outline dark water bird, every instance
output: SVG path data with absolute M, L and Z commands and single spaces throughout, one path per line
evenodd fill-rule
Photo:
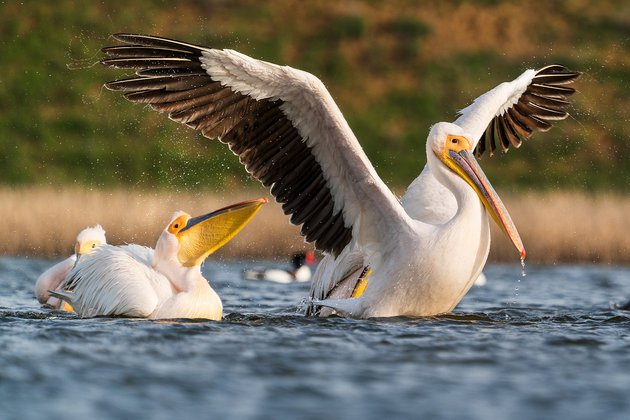
M 306 282 L 311 280 L 312 276 L 312 271 L 311 267 L 316 263 L 315 254 L 311 251 L 294 254 L 291 260 L 292 269 L 288 270 L 276 268 L 269 268 L 259 267 L 243 271 L 243 277 L 248 280 L 258 280 L 269 281 L 277 283 L 281 283 Z
M 613 305 L 615 309 L 625 310 L 626 311 L 630 311 L 630 300 L 628 300 L 621 303 Z
M 526 253 L 513 221 L 473 156 L 519 146 L 535 132 L 549 130 L 553 121 L 567 118 L 568 97 L 576 91 L 569 86 L 580 75 L 557 64 L 527 71 L 511 82 L 502 83 L 476 99 L 453 123 L 439 122 L 431 128 L 426 143 L 427 164 L 400 201 L 378 176 L 342 114 L 322 82 L 310 73 L 257 60 L 232 50 L 218 50 L 149 35 L 118 34 L 113 37 L 123 44 L 102 49 L 107 58 L 101 61 L 107 67 L 135 70 L 135 76 L 107 83 L 109 89 L 122 92 L 129 101 L 142 103 L 212 138 L 217 138 L 237 154 L 248 172 L 269 189 L 294 224 L 301 225 L 301 234 L 325 255 L 313 278 L 308 314 L 322 314 L 322 306 L 349 317 L 424 316 L 447 313 L 459 303 L 484 267 L 490 246 L 489 215 L 512 242 L 522 260 Z M 362 283 L 361 294 L 355 289 Z

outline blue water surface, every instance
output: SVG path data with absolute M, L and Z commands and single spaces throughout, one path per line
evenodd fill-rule
M 207 262 L 203 271 L 224 301 L 225 314 L 222 322 L 180 320 L 171 322 L 105 318 L 85 319 L 40 308 L 31 291 L 38 275 L 55 261 L 0 257 L 0 418 L 7 419 L 347 419 L 531 419 L 554 418 L 591 419 L 627 419 L 630 413 L 630 313 L 613 307 L 630 295 L 630 268 L 590 265 L 529 267 L 524 278 L 518 265 L 489 265 L 485 271 L 488 281 L 484 287 L 474 287 L 451 315 L 419 319 L 404 318 L 364 320 L 304 318 L 301 305 L 308 292 L 309 284 L 279 284 L 243 280 L 242 269 L 271 262 Z

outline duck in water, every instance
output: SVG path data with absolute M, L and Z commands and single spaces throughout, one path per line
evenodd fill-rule
M 277 268 L 256 268 L 249 270 L 245 270 L 243 274 L 244 278 L 248 280 L 260 280 L 281 283 L 305 282 L 310 281 L 312 274 L 312 269 L 316 263 L 316 259 L 313 251 L 307 251 L 294 254 L 291 261 L 292 269 L 288 270 Z

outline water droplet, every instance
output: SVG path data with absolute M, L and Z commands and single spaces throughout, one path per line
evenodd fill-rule
M 525 265 L 525 259 L 523 258 L 521 258 L 521 273 L 522 277 L 524 277 L 526 276 Z

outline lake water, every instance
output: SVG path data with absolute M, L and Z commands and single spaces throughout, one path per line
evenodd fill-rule
M 0 419 L 192 419 L 337 419 L 341 418 L 382 419 L 531 419 L 554 418 L 589 419 L 627 419 L 630 411 L 630 314 L 611 305 L 630 296 L 630 268 L 599 266 L 527 267 L 527 276 L 522 278 L 519 264 L 486 267 L 487 286 L 474 287 L 452 315 L 423 319 L 350 320 L 341 318 L 319 319 L 303 318 L 299 305 L 308 293 L 308 284 L 283 285 L 242 280 L 241 270 L 256 264 L 207 262 L 203 270 L 223 299 L 226 316 L 222 322 L 159 322 L 123 319 L 79 319 L 71 315 L 41 309 L 31 294 L 35 279 L 52 261 L 0 257 Z

